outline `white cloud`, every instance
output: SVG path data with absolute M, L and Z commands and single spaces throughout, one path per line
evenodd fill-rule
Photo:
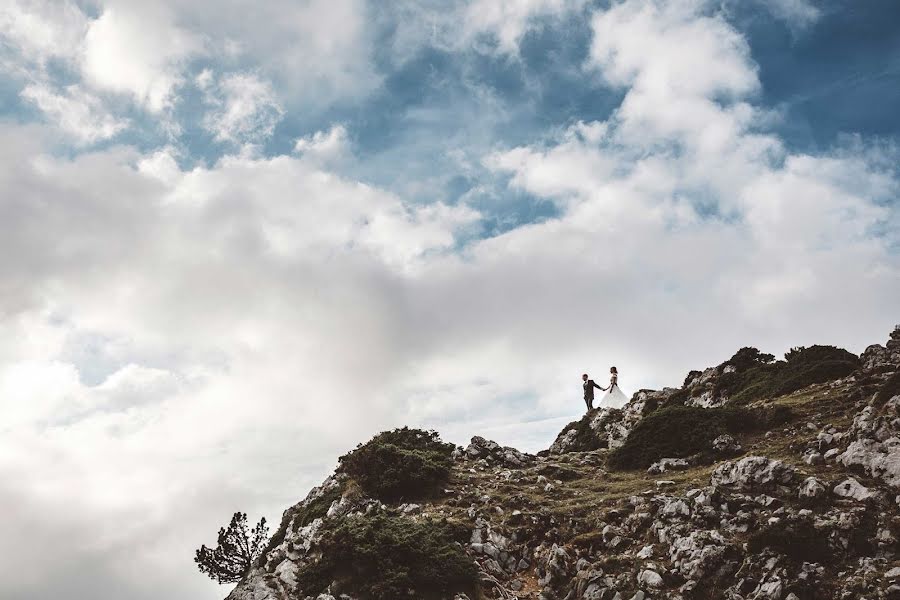
M 249 0 L 231 0 L 223 7 L 221 2 L 206 0 L 188 3 L 171 1 L 167 2 L 186 26 L 207 34 L 213 52 L 233 60 L 252 65 L 259 70 L 260 76 L 273 82 L 278 89 L 298 107 L 320 110 L 337 103 L 354 102 L 375 90 L 381 81 L 374 61 L 375 35 L 369 4 L 364 0 L 273 0 L 262 3 Z
M 77 144 L 89 144 L 111 138 L 128 127 L 128 120 L 116 117 L 107 110 L 100 99 L 77 86 L 70 86 L 60 92 L 53 90 L 42 84 L 30 84 L 22 90 L 21 96 L 35 104 L 54 123 L 66 134 L 72 137 Z
M 9 48 L 17 51 L 27 60 L 43 68 L 48 60 L 58 58 L 64 61 L 70 61 L 75 58 L 88 25 L 88 19 L 77 6 L 69 0 L 10 0 L 0 5 L 0 39 L 4 39 Z
M 325 161 L 339 159 L 347 153 L 349 142 L 346 129 L 342 124 L 333 125 L 328 131 L 318 131 L 311 135 L 300 138 L 295 142 L 294 151 L 308 158 Z
M 204 119 L 204 126 L 220 141 L 243 144 L 260 142 L 271 136 L 284 111 L 270 83 L 251 73 L 240 73 L 228 74 L 215 84 L 215 91 L 209 91 L 212 84 L 211 78 L 201 73 L 201 79 L 198 83 L 206 86 L 207 103 L 214 106 Z
M 105 7 L 101 15 L 91 22 L 84 40 L 83 73 L 87 81 L 101 89 L 128 94 L 151 112 L 157 113 L 172 105 L 175 88 L 183 81 L 182 73 L 186 59 L 202 50 L 201 41 L 193 34 L 175 24 L 171 13 L 161 5 L 142 4 L 125 7 L 113 6 Z

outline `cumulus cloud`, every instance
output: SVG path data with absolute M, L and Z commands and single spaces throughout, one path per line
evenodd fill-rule
M 92 21 L 85 37 L 82 69 L 86 79 L 98 88 L 131 95 L 151 112 L 159 112 L 172 105 L 174 89 L 184 80 L 182 74 L 184 62 L 202 48 L 201 41 L 192 33 L 176 25 L 170 12 L 161 6 L 143 3 L 121 8 L 116 6 L 106 7 L 98 18 Z

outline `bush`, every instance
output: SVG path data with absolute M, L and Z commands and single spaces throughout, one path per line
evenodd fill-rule
M 772 355 L 754 354 L 755 349 L 744 348 L 723 365 L 734 364 L 738 371 L 721 374 L 717 382 L 715 393 L 728 395 L 733 403 L 741 404 L 764 398 L 770 398 L 788 394 L 812 385 L 842 378 L 848 376 L 859 368 L 859 358 L 846 350 L 830 346 L 815 345 L 810 347 L 795 347 L 785 354 L 785 360 L 772 362 L 765 360 Z
M 761 412 L 729 407 L 707 409 L 694 407 L 675 406 L 660 409 L 643 418 L 630 433 L 622 446 L 610 454 L 609 467 L 616 469 L 645 468 L 655 461 L 667 457 L 685 457 L 709 450 L 714 439 L 724 433 L 738 433 L 766 427 L 768 417 Z
M 478 574 L 473 560 L 466 555 L 461 544 L 469 535 L 468 528 L 443 521 L 415 521 L 409 518 L 381 516 L 354 516 L 326 525 L 315 548 L 320 558 L 299 572 L 298 581 L 302 596 L 322 594 L 333 581 L 339 582 L 339 588 L 365 600 L 393 600 L 407 598 L 430 600 L 451 596 L 455 593 L 466 593 L 474 596 Z
M 875 400 L 878 405 L 883 405 L 893 397 L 900 394 L 900 370 L 891 375 L 884 383 L 883 382 L 876 393 Z
M 347 474 L 357 482 L 366 494 L 387 502 L 418 499 L 429 495 L 446 483 L 452 466 L 451 455 L 454 448 L 453 444 L 443 443 L 436 432 L 405 428 L 380 433 L 365 444 L 359 445 L 356 449 L 340 458 L 339 471 Z
M 779 380 L 781 380 L 774 388 L 773 395 L 778 396 L 788 394 L 814 384 L 840 379 L 849 375 L 858 369 L 858 364 L 850 361 L 827 360 L 819 363 L 810 364 L 801 369 L 788 369 Z
M 784 555 L 797 562 L 810 562 L 825 563 L 830 562 L 833 557 L 826 536 L 816 530 L 811 523 L 804 522 L 782 525 L 767 526 L 751 534 L 748 540 L 748 552 L 755 554 L 767 548 Z
M 774 361 L 774 357 L 772 354 L 762 353 L 757 349 L 752 347 L 744 347 L 739 350 L 727 361 L 719 366 L 732 365 L 739 372 L 761 365 L 768 364 Z

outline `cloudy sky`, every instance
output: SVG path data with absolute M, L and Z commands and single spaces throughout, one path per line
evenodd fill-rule
M 332 470 L 338 455 L 378 430 L 406 424 L 436 428 L 455 443 L 479 433 L 530 450 L 541 449 L 582 409 L 579 375 L 618 365 L 624 391 L 679 384 L 687 370 L 718 363 L 744 344 L 779 353 L 797 344 L 832 343 L 857 351 L 883 339 L 900 316 L 900 9 L 894 1 L 786 0 L 392 0 L 154 0 L 6 0 L 0 4 L 0 508 L 0 597 L 11 600 L 122 599 L 214 600 L 228 593 L 195 571 L 191 553 L 238 509 L 272 520 Z

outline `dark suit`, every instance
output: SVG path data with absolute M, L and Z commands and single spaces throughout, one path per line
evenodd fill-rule
M 584 399 L 588 410 L 592 410 L 593 408 L 592 404 L 594 399 L 594 388 L 600 389 L 602 390 L 603 388 L 595 383 L 592 379 L 587 379 L 589 380 L 583 382 L 584 394 Z

